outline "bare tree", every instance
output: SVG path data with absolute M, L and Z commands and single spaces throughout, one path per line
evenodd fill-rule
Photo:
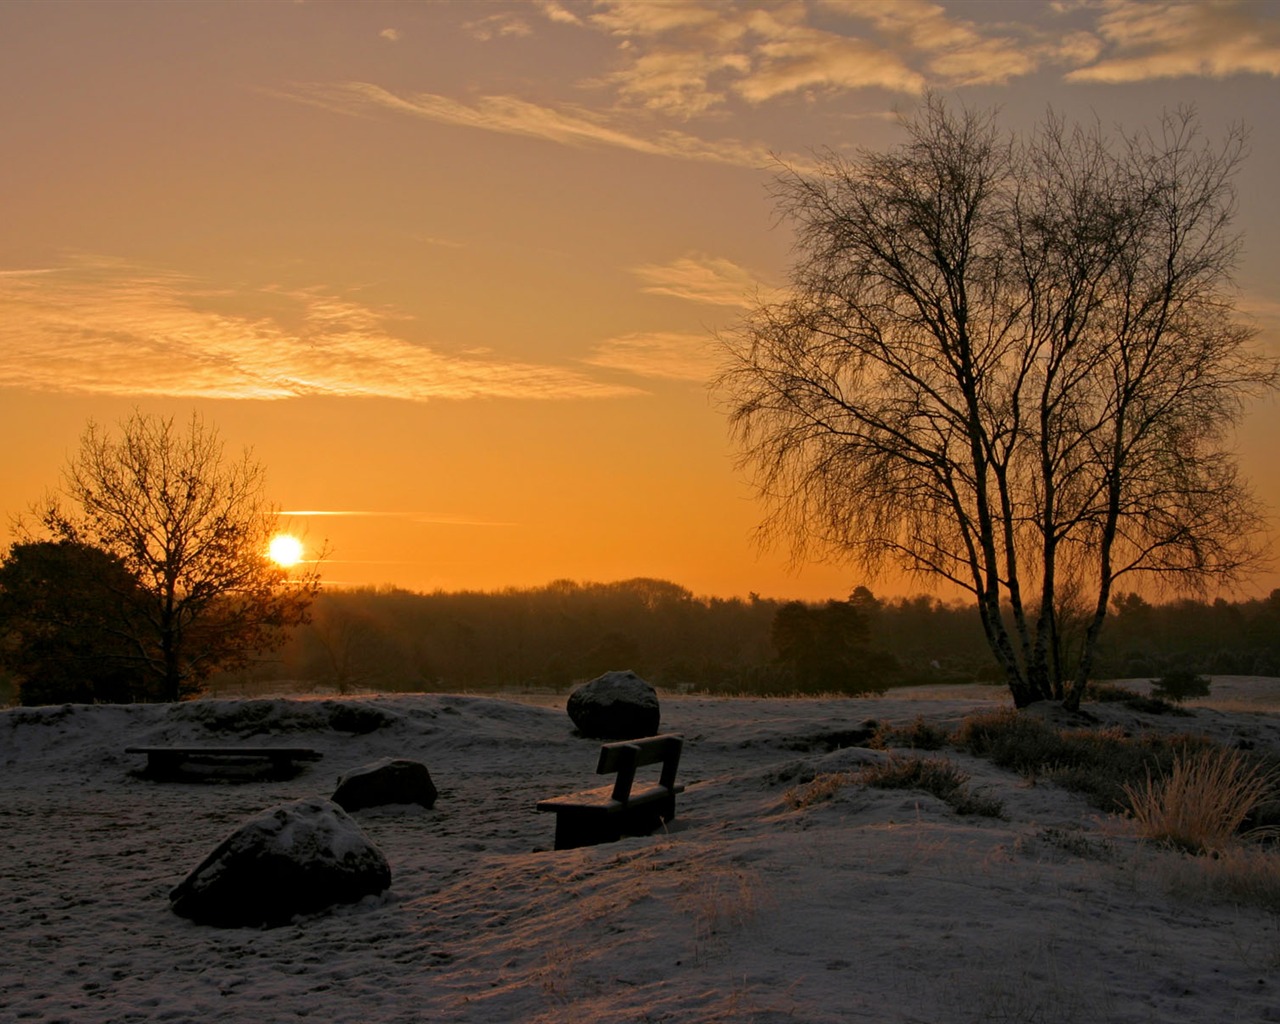
M 993 114 L 952 110 L 934 97 L 907 123 L 905 145 L 849 161 L 828 154 L 814 174 L 786 171 L 775 183 L 779 210 L 797 229 L 790 296 L 756 308 L 726 340 L 727 363 L 717 383 L 742 455 L 767 509 L 762 538 L 789 537 L 796 559 L 815 554 L 852 560 L 873 573 L 889 564 L 946 581 L 974 596 L 987 639 L 1019 707 L 1046 698 L 1077 705 L 1090 671 L 1112 588 L 1120 578 L 1138 574 L 1192 589 L 1236 577 L 1256 563 L 1260 510 L 1226 446 L 1248 398 L 1276 386 L 1276 367 L 1249 347 L 1251 333 L 1236 317 L 1229 288 L 1239 243 L 1231 229 L 1233 177 L 1244 152 L 1243 130 L 1233 130 L 1218 148 L 1201 139 L 1193 112 L 1165 115 L 1158 132 L 1115 136 L 1048 117 L 1028 138 L 1002 134 Z M 1067 644 L 1063 608 L 1074 611 L 1074 642 Z
M 237 461 L 225 461 L 217 431 L 194 414 L 184 432 L 172 420 L 136 413 L 123 423 L 117 439 L 90 422 L 63 474 L 62 498 L 51 496 L 37 512 L 41 526 L 55 539 L 90 545 L 118 557 L 142 588 L 146 600 L 124 628 L 128 631 L 131 662 L 162 699 L 175 700 L 191 695 L 213 670 L 243 668 L 254 653 L 279 647 L 290 627 L 303 622 L 320 582 L 314 569 L 293 576 L 266 557 L 276 511 L 263 500 L 263 470 L 246 449 Z

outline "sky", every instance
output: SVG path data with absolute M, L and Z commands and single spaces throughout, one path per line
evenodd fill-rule
M 328 584 L 483 590 L 648 576 L 673 580 L 700 595 L 840 599 L 866 580 L 847 565 L 790 566 L 785 550 L 760 550 L 752 535 L 760 515 L 707 382 L 717 365 L 713 337 L 786 280 L 792 236 L 771 207 L 767 186 L 783 165 L 803 166 L 817 150 L 888 149 L 927 90 L 975 108 L 999 107 L 1003 126 L 1026 131 L 1048 111 L 1137 130 L 1179 105 L 1194 105 L 1211 138 L 1242 120 L 1251 130 L 1251 154 L 1237 181 L 1245 253 L 1237 272 L 1238 302 L 1269 351 L 1280 354 L 1280 188 L 1280 2 L 921 2 L 917 0 L 778 2 L 57 2 L 0 2 L 0 546 L 12 540 L 12 521 L 52 487 L 90 419 L 108 427 L 137 412 L 213 422 L 232 453 L 247 445 L 267 469 L 268 496 L 313 551 L 328 544 L 322 573 Z M 1280 509 L 1280 408 L 1271 399 L 1251 407 L 1238 444 L 1242 466 L 1272 509 Z M 876 593 L 919 591 L 918 583 L 872 581 Z M 1245 592 L 1266 594 L 1280 579 L 1269 572 Z

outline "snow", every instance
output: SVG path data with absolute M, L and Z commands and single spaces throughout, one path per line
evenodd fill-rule
M 195 702 L 187 705 L 13 709 L 0 714 L 0 870 L 8 895 L 0 924 L 0 1019 L 37 1022 L 230 1021 L 434 1022 L 739 1021 L 1039 1022 L 1280 1021 L 1280 930 L 1274 912 L 1175 893 L 1170 881 L 1197 869 L 1182 857 L 1141 844 L 1124 827 L 1050 784 L 1033 784 L 952 750 L 940 753 L 972 775 L 972 785 L 1005 801 L 1007 819 L 959 817 L 927 794 L 843 787 L 831 799 L 797 809 L 787 793 L 820 773 L 846 770 L 883 753 L 830 747 L 868 719 L 905 725 L 919 716 L 948 725 L 1004 699 L 998 689 L 969 688 L 861 699 L 767 700 L 661 696 L 663 730 L 685 735 L 678 817 L 667 833 L 578 850 L 553 851 L 554 817 L 534 811 L 537 800 L 592 785 L 598 742 L 575 737 L 562 701 L 442 695 Z M 173 915 L 167 894 L 232 828 L 270 806 L 332 792 L 339 775 L 385 756 L 425 762 L 441 793 L 435 807 L 376 807 L 352 815 L 391 861 L 392 888 L 381 896 L 272 929 L 215 929 Z M 241 742 L 309 745 L 325 756 L 292 779 L 213 784 L 148 782 L 129 744 Z M 1110 708 L 1106 713 L 1130 729 L 1153 725 L 1240 739 L 1280 753 L 1280 716 L 1257 697 L 1276 681 L 1215 679 L 1214 700 L 1198 702 L 1194 718 L 1148 719 Z

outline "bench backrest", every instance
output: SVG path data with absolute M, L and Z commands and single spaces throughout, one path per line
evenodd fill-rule
M 617 773 L 612 798 L 625 803 L 629 797 L 637 767 L 662 762 L 662 768 L 659 784 L 669 789 L 674 788 L 683 741 L 681 736 L 670 734 L 661 735 L 602 745 L 596 774 Z

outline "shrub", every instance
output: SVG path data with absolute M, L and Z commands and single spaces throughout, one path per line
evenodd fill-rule
M 1261 771 L 1259 766 L 1237 751 L 1218 748 L 1183 753 L 1175 757 L 1168 773 L 1161 777 L 1148 775 L 1143 785 L 1123 787 L 1141 836 L 1194 853 L 1220 851 L 1233 841 L 1249 813 L 1271 792 L 1271 779 Z
M 953 737 L 953 742 L 957 748 L 989 760 L 998 766 L 1010 769 L 1025 775 L 1035 775 L 1047 764 L 1054 762 L 1060 755 L 1062 744 L 1057 733 L 1041 720 L 1021 714 L 1010 707 L 972 715 L 964 719 Z
M 1121 703 L 1132 710 L 1153 714 L 1190 715 L 1187 711 L 1176 707 L 1160 697 L 1143 695 L 1125 687 L 1112 683 L 1090 681 L 1086 686 L 1085 699 L 1100 703 Z
M 854 775 L 848 772 L 819 774 L 807 783 L 789 790 L 784 795 L 784 801 L 793 809 L 800 810 L 831 798 L 842 788 L 853 781 Z
M 1166 887 L 1175 895 L 1187 898 L 1207 898 L 1242 906 L 1258 907 L 1280 914 L 1280 854 L 1255 847 L 1236 846 L 1222 850 L 1211 858 L 1181 859 L 1163 868 Z
M 926 721 L 923 716 L 918 716 L 910 725 L 901 727 L 883 725 L 878 728 L 869 745 L 877 749 L 885 749 L 891 747 L 907 747 L 913 749 L 935 751 L 946 747 L 952 738 L 950 732 L 943 727 Z
M 1185 700 L 1207 696 L 1210 691 L 1211 682 L 1209 678 L 1195 673 L 1189 670 L 1173 670 L 1152 681 L 1152 692 L 1155 697 L 1170 700 L 1180 704 Z
M 868 787 L 883 789 L 906 789 L 919 790 L 936 796 L 961 815 L 975 814 L 992 817 L 1002 817 L 1004 805 L 997 799 L 975 795 L 967 786 L 969 776 L 945 759 L 901 758 L 892 757 L 883 764 L 865 767 L 857 773 L 857 780 Z
M 1178 753 L 1210 746 L 1208 739 L 1187 735 L 1130 737 L 1118 728 L 1098 730 L 1090 729 L 1056 730 L 1042 720 L 1008 709 L 970 716 L 963 721 L 954 738 L 955 746 L 1031 778 L 1042 777 L 1084 796 L 1096 807 L 1108 812 L 1125 811 L 1129 806 L 1124 785 L 1136 785 L 1149 774 L 1167 771 Z

